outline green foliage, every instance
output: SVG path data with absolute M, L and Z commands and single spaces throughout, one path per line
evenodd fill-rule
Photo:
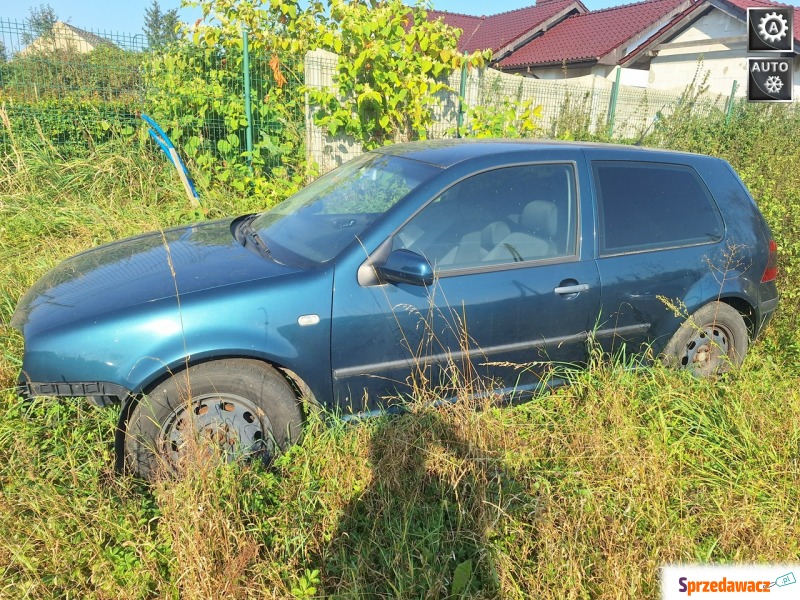
M 162 12 L 158 0 L 152 0 L 151 6 L 145 9 L 144 22 L 144 26 L 143 30 L 147 39 L 148 47 L 152 49 L 158 49 L 179 39 L 178 32 L 179 25 L 178 8 L 169 9 L 166 13 Z
M 8 62 L 0 65 L 0 80 L 2 84 L 0 99 L 33 102 L 41 100 L 67 99 L 126 101 L 132 104 L 141 101 L 141 77 L 138 73 L 142 55 L 112 46 L 101 45 L 90 52 L 82 53 L 74 49 L 44 49 L 28 54 L 17 54 Z
M 186 31 L 184 40 L 151 57 L 145 68 L 148 110 L 195 166 L 210 180 L 260 195 L 275 189 L 274 180 L 288 182 L 285 192 L 295 191 L 308 175 L 304 167 L 305 95 L 318 107 L 314 118 L 333 135 L 346 132 L 368 148 L 392 141 L 427 137 L 439 91 L 446 90 L 446 76 L 465 61 L 478 65 L 484 58 L 478 54 L 465 58 L 457 53 L 455 32 L 440 22 L 428 22 L 424 8 L 410 9 L 399 0 L 385 2 L 328 0 L 303 6 L 293 2 L 253 0 L 204 0 L 191 4 L 201 8 L 205 21 Z M 281 56 L 299 56 L 316 47 L 336 51 L 341 55 L 334 90 L 301 88 L 302 68 L 300 61 L 289 61 Z M 254 138 L 252 153 L 247 152 L 245 107 L 240 83 L 243 79 L 242 30 L 248 30 L 251 72 L 262 74 L 251 79 Z
M 452 579 L 450 594 L 450 598 L 460 598 L 467 589 L 472 577 L 472 560 L 466 560 L 456 566 Z
M 468 137 L 485 138 L 490 137 L 513 138 L 529 138 L 541 135 L 541 128 L 538 122 L 541 118 L 543 107 L 532 100 L 523 98 L 522 77 L 516 90 L 513 94 L 504 87 L 500 74 L 487 72 L 481 80 L 478 97 L 474 105 L 467 108 L 463 116 L 463 125 L 460 130 L 454 128 L 448 131 L 448 135 L 459 137 Z
M 593 137 L 592 129 L 591 114 L 592 97 L 595 90 L 581 92 L 577 91 L 565 90 L 563 100 L 558 110 L 558 117 L 553 124 L 550 134 L 554 138 L 569 141 Z
M 297 585 L 291 589 L 291 593 L 294 598 L 301 599 L 313 598 L 317 596 L 317 587 L 320 582 L 320 573 L 318 569 L 311 570 L 305 569 L 303 574 L 299 577 Z
M 86 100 L 67 97 L 63 99 L 44 99 L 38 102 L 11 101 L 7 106 L 9 122 L 12 129 L 0 128 L 0 152 L 7 152 L 13 145 L 49 147 L 65 157 L 86 155 L 89 150 L 96 145 L 105 143 L 117 136 L 129 137 L 134 134 L 138 119 L 133 107 L 125 102 Z
M 134 131 L 141 100 L 141 81 L 139 73 L 140 55 L 111 46 L 101 46 L 87 53 L 80 53 L 73 49 L 42 49 L 32 54 L 16 54 L 10 61 L 0 64 L 0 106 L 4 105 L 12 128 L 0 128 L 0 148 L 7 150 L 12 146 L 11 131 L 15 133 L 20 144 L 25 145 L 36 144 L 57 147 L 65 155 L 83 154 L 94 145 L 108 141 L 114 135 L 130 136 Z
M 286 187 L 274 200 L 280 200 L 301 186 L 307 174 L 304 169 L 304 98 L 296 89 L 299 76 L 293 64 L 281 61 L 277 54 L 267 54 L 257 35 L 251 47 L 251 107 L 254 123 L 252 154 L 247 152 L 246 139 L 247 123 L 242 85 L 243 75 L 243 44 L 241 28 L 205 25 L 198 28 L 185 39 L 151 55 L 145 64 L 146 103 L 148 114 L 155 118 L 186 157 L 205 184 L 212 182 L 232 187 L 238 191 L 262 195 L 274 190 L 273 181 L 281 181 Z
M 316 5 L 314 16 L 324 24 L 324 30 L 314 46 L 337 53 L 339 57 L 334 89 L 311 89 L 308 96 L 319 108 L 315 115 L 316 123 L 326 128 L 334 136 L 341 132 L 354 138 L 368 149 L 387 143 L 426 138 L 433 121 L 433 111 L 440 103 L 437 93 L 450 89 L 447 84 L 447 76 L 465 62 L 471 65 L 480 65 L 486 57 L 479 53 L 466 57 L 459 54 L 456 45 L 459 32 L 439 21 L 428 21 L 426 8 L 419 5 L 409 8 L 401 0 L 349 2 L 330 0 L 326 6 Z
M 487 138 L 527 138 L 536 137 L 540 130 L 538 122 L 542 114 L 542 105 L 534 105 L 533 100 L 516 101 L 502 97 L 493 105 L 479 104 L 466 110 L 465 121 L 469 124 L 462 135 L 466 137 Z
M 198 3 L 207 19 L 214 16 L 221 26 L 205 25 L 194 33 L 196 39 L 225 39 L 247 26 L 254 41 L 254 51 L 274 52 L 281 51 L 303 56 L 307 50 L 324 49 L 339 55 L 334 89 L 319 89 L 312 86 L 304 89 L 316 110 L 314 116 L 316 123 L 326 128 L 331 135 L 343 133 L 354 137 L 366 150 L 389 142 L 425 138 L 432 122 L 434 109 L 441 103 L 436 94 L 447 89 L 446 77 L 465 62 L 471 65 L 481 65 L 486 57 L 478 52 L 466 58 L 457 52 L 457 31 L 440 21 L 428 22 L 426 9 L 419 5 L 410 8 L 400 0 L 317 1 L 306 4 L 289 0 L 228 0 L 220 1 L 203 0 Z
M 38 7 L 34 6 L 30 6 L 27 22 L 31 31 L 23 33 L 22 38 L 23 44 L 30 44 L 40 38 L 47 39 L 52 37 L 53 32 L 53 28 L 58 20 L 58 17 L 54 9 L 48 4 L 40 4 Z

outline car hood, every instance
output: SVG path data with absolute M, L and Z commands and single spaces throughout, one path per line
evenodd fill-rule
M 284 266 L 246 249 L 232 236 L 231 229 L 233 218 L 146 234 L 100 246 L 69 258 L 41 278 L 21 299 L 10 322 L 19 331 L 34 326 L 38 331 L 84 319 L 92 319 L 106 313 L 171 297 L 178 297 L 200 291 L 295 272 L 299 269 Z

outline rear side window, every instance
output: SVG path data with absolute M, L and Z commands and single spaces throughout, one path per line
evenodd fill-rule
M 712 242 L 721 240 L 723 228 L 719 212 L 705 185 L 693 169 L 682 165 L 612 161 L 593 162 L 593 173 L 599 202 L 600 253 L 606 255 Z

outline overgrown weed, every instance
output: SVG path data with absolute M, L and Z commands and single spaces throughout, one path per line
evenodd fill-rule
M 742 108 L 742 118 L 731 125 L 697 123 L 696 127 L 716 127 L 712 149 L 691 138 L 674 137 L 672 145 L 721 154 L 733 161 L 761 204 L 781 248 L 781 310 L 763 341 L 754 345 L 743 367 L 714 382 L 700 381 L 657 365 L 632 371 L 617 363 L 594 359 L 589 370 L 572 374 L 571 385 L 510 410 L 466 402 L 433 406 L 425 394 L 406 416 L 381 417 L 353 426 L 326 423 L 314 412 L 302 443 L 279 458 L 272 472 L 256 466 L 222 465 L 148 487 L 130 478 L 113 476 L 112 442 L 117 409 L 97 409 L 77 400 L 20 402 L 11 390 L 17 377 L 22 340 L 6 326 L 18 298 L 40 275 L 69 254 L 118 237 L 194 220 L 177 179 L 163 159 L 137 147 L 96 147 L 94 158 L 62 162 L 47 149 L 24 149 L 0 162 L 0 385 L 0 596 L 109 598 L 308 597 L 470 597 L 503 598 L 656 597 L 659 566 L 671 562 L 784 562 L 800 555 L 800 432 L 800 392 L 797 388 L 798 255 L 791 246 L 797 238 L 800 172 L 788 159 L 769 165 L 791 142 L 777 139 L 788 129 L 757 109 Z M 252 211 L 259 203 L 219 191 L 206 193 L 209 216 Z

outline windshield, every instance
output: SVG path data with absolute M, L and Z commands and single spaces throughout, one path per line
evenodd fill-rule
M 279 262 L 290 264 L 318 264 L 332 259 L 360 235 L 383 213 L 437 171 L 437 167 L 404 158 L 368 153 L 347 163 L 315 181 L 307 187 L 254 220 L 252 226 L 269 250 L 270 256 Z

